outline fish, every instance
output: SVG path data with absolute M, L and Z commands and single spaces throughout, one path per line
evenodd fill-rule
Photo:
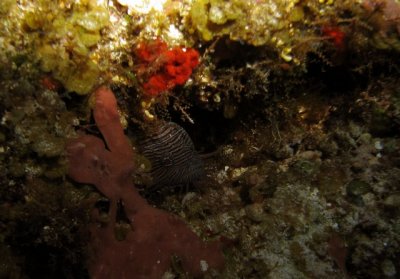
M 142 155 L 150 161 L 151 165 L 151 169 L 150 173 L 152 180 L 151 187 L 170 186 L 188 186 L 202 179 L 205 175 L 205 169 L 203 160 L 196 150 L 192 140 L 186 131 L 180 126 L 173 122 L 163 122 L 156 125 L 139 143 L 139 149 Z

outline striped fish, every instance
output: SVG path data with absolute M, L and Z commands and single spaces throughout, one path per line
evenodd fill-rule
M 186 131 L 180 126 L 172 122 L 164 122 L 156 127 L 145 139 L 140 142 L 140 149 L 142 154 L 150 161 L 152 166 L 151 170 L 151 174 L 153 181 L 153 186 L 179 186 L 188 185 L 201 179 L 205 174 L 204 165 L 199 155 L 196 151 L 193 143 Z

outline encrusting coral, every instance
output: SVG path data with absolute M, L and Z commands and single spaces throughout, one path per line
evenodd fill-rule
M 120 123 L 116 100 L 112 91 L 105 87 L 101 87 L 95 91 L 96 102 L 94 109 L 94 119 L 105 141 L 92 135 L 83 135 L 76 139 L 71 140 L 66 146 L 69 163 L 68 175 L 77 182 L 93 184 L 103 194 L 110 200 L 109 221 L 107 225 L 100 227 L 95 224 L 91 226 L 91 244 L 94 254 L 89 266 L 89 271 L 92 278 L 124 278 L 128 276 L 132 278 L 161 278 L 171 265 L 172 256 L 178 256 L 185 271 L 194 276 L 199 276 L 209 268 L 219 269 L 223 267 L 224 261 L 220 242 L 205 243 L 177 217 L 164 211 L 155 208 L 148 204 L 146 200 L 140 196 L 131 181 L 130 177 L 135 167 L 133 161 L 134 153 Z M 119 201 L 123 206 L 130 225 L 130 229 L 124 240 L 117 240 L 115 236 L 118 206 Z

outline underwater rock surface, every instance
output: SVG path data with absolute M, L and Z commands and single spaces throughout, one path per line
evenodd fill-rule
M 151 274 L 151 270 L 133 270 L 144 261 L 153 263 L 158 250 L 163 261 L 154 273 L 156 278 L 188 278 L 188 273 L 210 278 L 398 278 L 400 270 L 400 81 L 399 0 L 283 0 L 233 1 L 211 0 L 156 1 L 82 0 L 2 0 L 0 4 L 0 278 L 88 278 L 104 264 L 123 272 L 130 263 L 129 277 Z M 90 148 L 102 150 L 107 155 L 91 162 L 104 173 L 118 171 L 106 164 L 115 151 L 107 141 L 102 123 L 110 123 L 91 117 L 97 101 L 92 91 L 104 84 L 114 92 L 119 109 L 113 120 L 136 156 L 129 158 L 130 152 L 120 152 L 120 159 L 128 159 L 116 168 L 122 171 L 134 164 L 124 177 L 97 176 L 98 183 L 79 183 L 69 177 L 65 144 L 85 133 L 96 140 Z M 188 241 L 203 247 L 215 240 L 223 246 L 224 268 L 213 269 L 205 254 L 181 251 L 177 235 L 189 236 Z M 201 177 L 201 186 L 170 191 L 161 190 L 194 181 Z M 106 179 L 115 184 L 129 186 L 116 195 L 105 186 Z M 147 186 L 148 171 L 161 189 L 152 193 Z M 143 259 L 129 259 L 131 247 L 143 254 Z M 145 151 L 140 155 L 140 141 L 147 137 Z M 187 257 L 197 258 L 194 265 L 188 264 Z M 148 241 L 141 246 L 137 244 L 140 237 Z M 77 156 L 76 165 L 86 158 Z

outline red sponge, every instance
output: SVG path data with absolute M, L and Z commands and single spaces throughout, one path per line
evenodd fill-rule
M 161 93 L 171 89 L 178 85 L 184 85 L 191 75 L 193 70 L 199 63 L 199 53 L 195 50 L 191 48 L 175 47 L 171 49 L 168 49 L 166 43 L 159 40 L 155 40 L 150 42 L 140 44 L 136 51 L 140 64 L 138 74 L 151 73 L 144 77 L 143 89 L 145 94 L 151 96 L 157 96 Z

